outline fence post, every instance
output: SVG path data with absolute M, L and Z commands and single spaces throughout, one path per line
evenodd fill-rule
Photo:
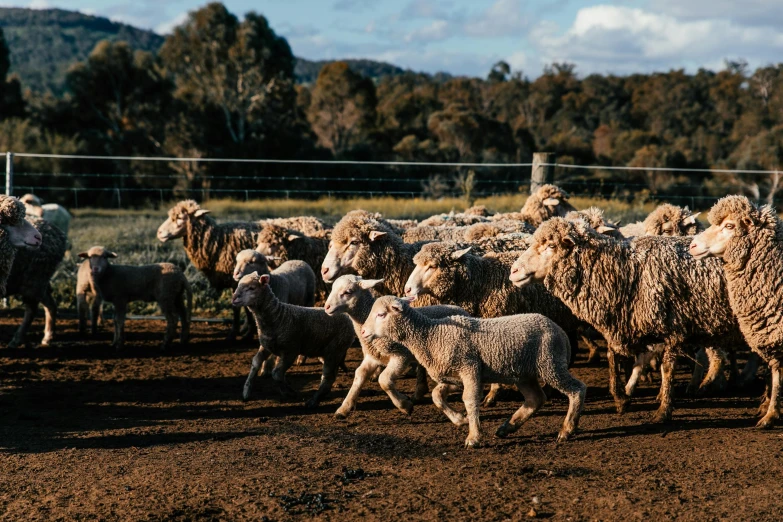
M 552 165 L 555 161 L 555 155 L 552 153 L 534 153 L 531 177 L 530 193 L 532 194 L 542 185 L 552 183 L 554 178 L 554 168 Z
M 13 158 L 14 154 L 11 152 L 6 152 L 6 170 L 5 191 L 6 196 L 12 196 L 13 188 Z

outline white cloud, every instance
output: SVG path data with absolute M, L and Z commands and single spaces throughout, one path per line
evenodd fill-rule
M 529 63 L 528 58 L 526 53 L 522 51 L 517 51 L 508 56 L 505 60 L 510 66 L 513 72 L 521 71 L 525 71 Z
M 450 24 L 445 20 L 434 20 L 428 25 L 410 32 L 405 37 L 405 42 L 427 42 L 444 40 L 450 37 L 452 33 Z
M 177 16 L 170 20 L 163 22 L 154 28 L 154 31 L 159 34 L 164 35 L 171 34 L 174 28 L 184 23 L 188 18 L 188 12 L 184 12 L 177 15 Z
M 464 28 L 467 35 L 479 37 L 491 37 L 519 35 L 529 27 L 529 17 L 524 13 L 522 0 L 497 0 L 474 20 L 465 21 Z
M 783 7 L 779 0 L 649 0 L 648 9 L 655 12 L 667 13 L 680 19 L 690 20 L 707 19 L 726 19 L 742 25 L 765 26 L 771 26 L 783 23 Z
M 772 28 L 742 26 L 728 20 L 718 19 L 683 20 L 670 15 L 654 13 L 640 9 L 606 5 L 598 5 L 579 10 L 571 27 L 562 34 L 551 24 L 541 23 L 530 35 L 530 41 L 539 50 L 541 62 L 566 61 L 576 63 L 580 72 L 607 72 L 626 73 L 684 67 L 691 70 L 709 64 L 719 63 L 725 57 L 744 57 L 756 65 L 779 59 L 783 49 L 783 31 Z

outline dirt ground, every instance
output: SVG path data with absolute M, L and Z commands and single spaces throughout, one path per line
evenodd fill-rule
M 226 326 L 196 323 L 191 346 L 162 355 L 158 350 L 164 323 L 156 321 L 129 321 L 127 350 L 119 355 L 110 349 L 110 333 L 105 329 L 95 341 L 79 341 L 74 320 L 62 320 L 56 347 L 0 350 L 0 519 L 5 520 L 304 520 L 308 519 L 341 520 L 514 520 L 534 516 L 554 520 L 779 520 L 783 514 L 783 428 L 765 432 L 752 429 L 762 383 L 740 396 L 699 399 L 677 398 L 674 421 L 668 426 L 650 425 L 657 389 L 643 384 L 629 414 L 616 415 L 606 385 L 606 369 L 577 362 L 574 373 L 588 384 L 587 405 L 577 437 L 560 446 L 553 443 L 566 409 L 566 400 L 555 399 L 515 435 L 502 441 L 491 436 L 497 426 L 519 406 L 519 396 L 507 391 L 499 405 L 482 413 L 486 448 L 463 450 L 467 428 L 456 429 L 428 402 L 417 406 L 409 419 L 399 414 L 374 382 L 363 393 L 358 410 L 345 422 L 331 417 L 351 383 L 352 375 L 341 374 L 329 400 L 311 412 L 300 402 L 281 403 L 269 381 L 258 380 L 250 402 L 241 402 L 241 390 L 255 346 L 224 343 Z M 290 372 L 290 383 L 306 397 L 317 387 L 320 368 L 315 360 Z M 0 342 L 6 344 L 19 318 L 0 316 Z M 353 348 L 346 363 L 353 370 L 362 354 Z M 42 325 L 37 321 L 29 339 L 40 339 Z M 412 391 L 414 379 L 404 380 L 402 391 Z M 677 384 L 684 385 L 688 376 L 681 370 Z

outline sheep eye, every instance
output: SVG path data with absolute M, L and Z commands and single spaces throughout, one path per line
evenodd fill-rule
M 554 249 L 555 247 L 555 245 L 554 244 L 550 244 L 546 247 L 549 249 Z
M 726 229 L 730 230 L 735 228 L 735 225 L 732 223 L 728 223 L 723 227 Z
M 384 318 L 386 315 L 386 313 L 384 312 L 380 312 L 377 314 L 377 318 Z
M 358 240 L 352 240 L 350 243 L 350 245 L 359 245 L 360 241 Z

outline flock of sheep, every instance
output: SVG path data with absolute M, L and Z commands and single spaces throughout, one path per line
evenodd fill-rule
M 520 212 L 491 215 L 483 206 L 431 217 L 421 222 L 393 220 L 360 209 L 348 213 L 332 229 L 314 216 L 219 224 L 193 200 L 183 201 L 172 207 L 157 233 L 159 241 L 181 239 L 190 260 L 216 290 L 233 289 L 234 315 L 230 338 L 241 335 L 240 310 L 247 309 L 244 338 L 258 337 L 260 345 L 243 388 L 243 399 L 249 399 L 256 375 L 271 376 L 284 397 L 297 395 L 285 381 L 286 370 L 306 358 L 318 358 L 324 363 L 320 385 L 306 405 L 313 408 L 329 393 L 350 346 L 357 338 L 364 354 L 352 385 L 335 416 L 345 419 L 356 407 L 361 388 L 374 376 L 396 408 L 408 415 L 429 390 L 428 377 L 435 382 L 431 400 L 454 424 L 470 426 L 466 446 L 481 445 L 479 409 L 493 404 L 501 386 L 516 386 L 525 402 L 495 433 L 502 438 L 517 430 L 548 398 L 542 383 L 567 397 L 570 405 L 557 440 L 566 440 L 576 431 L 587 387 L 569 372 L 580 339 L 591 349 L 590 360 L 598 356 L 596 340 L 606 341 L 610 389 L 619 413 L 625 411 L 638 382 L 657 364 L 661 375 L 657 423 L 671 419 L 673 373 L 678 359 L 693 362 L 689 393 L 704 393 L 727 384 L 723 366 L 729 360 L 729 383 L 739 387 L 755 377 L 761 359 L 769 366 L 767 386 L 758 427 L 769 428 L 778 420 L 783 334 L 783 223 L 769 206 L 758 207 L 742 196 L 729 196 L 717 202 L 709 214 L 710 228 L 706 230 L 688 209 L 662 204 L 643 221 L 622 227 L 605 219 L 600 209 L 575 210 L 562 189 L 546 184 L 529 197 Z M 183 272 L 172 263 L 132 266 L 110 263 L 116 254 L 99 245 L 79 254 L 84 260 L 78 271 L 77 293 L 80 332 L 86 335 L 86 316 L 89 309 L 94 334 L 103 300 L 115 304 L 115 347 L 123 347 L 126 304 L 132 300 L 157 301 L 168 322 L 162 347 L 169 347 L 181 322 L 181 343 L 187 343 L 192 292 Z M 48 281 L 68 246 L 65 233 L 40 218 L 27 216 L 19 199 L 0 198 L 0 288 L 4 295 L 21 295 L 26 314 L 10 345 L 19 346 L 40 302 L 46 310 L 45 346 L 53 339 L 56 308 Z M 416 390 L 410 398 L 397 389 L 396 380 L 415 370 Z M 449 406 L 449 395 L 461 390 L 465 414 Z M 744 370 L 737 369 L 736 354 L 751 350 Z

